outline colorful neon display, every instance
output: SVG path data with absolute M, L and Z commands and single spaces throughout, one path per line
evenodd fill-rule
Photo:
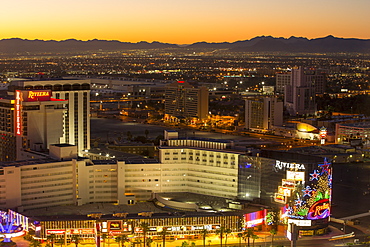
M 300 181 L 296 183 L 294 188 L 292 188 L 292 196 L 287 198 L 286 206 L 284 208 L 284 214 L 287 218 L 305 220 L 314 220 L 325 219 L 330 216 L 330 207 L 332 184 L 331 164 L 330 164 L 325 157 L 323 164 L 319 164 L 313 169 L 311 173 L 308 173 L 308 181 Z
M 267 210 L 265 209 L 266 210 L 262 210 L 255 212 L 247 214 L 244 215 L 245 225 L 244 223 L 245 227 L 243 228 L 248 228 L 263 224 L 267 215 Z

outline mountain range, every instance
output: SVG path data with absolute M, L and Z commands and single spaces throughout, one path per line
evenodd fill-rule
M 0 53 L 6 54 L 23 53 L 54 53 L 100 51 L 116 51 L 138 49 L 184 48 L 205 49 L 224 49 L 236 52 L 296 52 L 319 53 L 328 53 L 349 52 L 370 53 L 370 39 L 342 38 L 335 37 L 330 35 L 326 37 L 313 39 L 309 39 L 301 37 L 279 38 L 268 36 L 261 36 L 253 38 L 249 40 L 238 41 L 230 43 L 229 42 L 217 43 L 200 42 L 187 45 L 182 45 L 154 42 L 149 43 L 144 41 L 136 43 L 124 42 L 109 40 L 97 40 L 97 39 L 86 41 L 71 39 L 61 41 L 47 40 L 49 41 L 39 40 L 31 40 L 15 38 L 0 40 Z

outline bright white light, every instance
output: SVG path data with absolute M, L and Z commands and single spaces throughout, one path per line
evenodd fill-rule
M 246 197 L 249 197 L 251 195 L 248 193 L 246 193 Z

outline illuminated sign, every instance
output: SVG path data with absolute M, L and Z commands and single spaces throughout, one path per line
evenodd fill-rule
M 52 93 L 51 94 L 51 90 L 32 90 L 28 91 L 22 91 L 23 95 L 23 101 L 31 102 L 36 101 L 50 101 Z
M 319 135 L 322 139 L 326 138 L 327 134 L 327 129 L 325 127 L 321 127 L 323 128 L 320 128 Z
M 245 224 L 245 228 L 247 228 L 254 227 L 254 226 L 262 224 L 265 220 L 267 214 L 267 210 L 261 210 L 259 211 L 247 214 L 244 215 Z
M 293 223 L 298 226 L 311 226 L 312 221 L 310 220 L 302 220 L 288 219 L 288 226 L 291 223 Z
M 275 193 L 274 200 L 276 202 L 285 204 L 286 202 L 286 197 L 284 195 L 277 193 Z
M 282 179 L 282 186 L 288 188 L 294 188 L 296 184 L 296 181 L 292 180 Z
M 47 235 L 54 234 L 58 235 L 67 234 L 95 234 L 95 229 L 91 228 L 92 229 L 86 228 L 88 229 L 47 229 L 46 232 Z
M 287 171 L 287 176 L 285 177 L 289 180 L 300 181 L 304 181 L 305 179 L 305 172 L 299 172 L 291 171 Z
M 329 217 L 330 213 L 330 204 L 329 199 L 323 199 L 314 203 L 310 208 L 308 212 L 307 218 L 310 219 L 314 220 L 315 219 L 323 219 Z
M 288 188 L 282 186 L 279 186 L 278 189 L 278 194 L 279 194 L 283 195 L 287 197 L 291 196 L 291 190 L 292 189 Z
M 15 128 L 16 135 L 21 135 L 21 104 L 20 106 L 21 98 L 21 92 L 18 90 L 16 90 L 16 94 L 15 109 L 16 121 Z
M 275 167 L 281 170 L 285 168 L 286 169 L 292 169 L 305 170 L 305 166 L 302 164 L 291 163 L 279 161 L 280 160 L 276 160 L 276 162 Z
M 264 219 L 262 218 L 263 219 L 258 219 L 246 222 L 246 227 L 248 228 L 253 227 L 257 225 L 259 225 L 263 223 Z
M 119 221 L 111 221 L 113 222 L 109 222 L 109 229 L 112 230 L 120 230 L 121 228 L 121 222 Z

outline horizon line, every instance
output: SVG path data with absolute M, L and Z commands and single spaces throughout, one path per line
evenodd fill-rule
M 328 35 L 320 37 L 313 38 L 309 38 L 301 36 L 295 36 L 293 35 L 287 38 L 287 37 L 280 36 L 264 35 L 256 36 L 252 38 L 233 41 L 223 41 L 219 42 L 209 41 L 199 41 L 192 43 L 173 43 L 157 41 L 147 41 L 143 40 L 135 42 L 116 40 L 118 39 L 100 39 L 96 38 L 88 39 L 84 40 L 84 39 L 69 38 L 63 39 L 32 39 L 16 37 L 6 38 L 1 38 L 0 41 L 5 40 L 17 39 L 29 41 L 50 41 L 61 42 L 70 40 L 83 41 L 81 42 L 96 41 L 109 41 L 125 43 L 158 43 L 167 44 L 180 45 L 184 46 L 185 45 L 189 45 L 199 43 L 233 43 L 243 41 L 249 41 L 253 39 L 258 38 L 269 37 L 277 39 L 281 39 L 300 38 L 310 40 L 318 39 L 323 38 L 332 37 L 340 39 L 351 39 L 366 40 L 370 40 L 370 38 L 368 39 L 361 38 L 347 37 L 337 37 L 333 35 L 329 34 Z

